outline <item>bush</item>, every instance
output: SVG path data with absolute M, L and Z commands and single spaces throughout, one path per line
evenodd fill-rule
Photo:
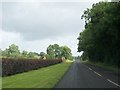
M 63 62 L 62 61 L 61 59 L 51 60 L 45 60 L 31 59 L 16 59 L 6 58 L 2 58 L 2 76 L 6 76 L 13 75 L 19 73 L 26 72 L 31 70 L 35 70 L 39 68 L 48 66 L 53 65 L 59 63 Z

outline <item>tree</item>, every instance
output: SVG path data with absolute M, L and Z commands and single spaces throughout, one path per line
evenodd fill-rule
M 72 59 L 73 57 L 72 56 L 71 49 L 66 46 L 60 46 L 57 44 L 53 44 L 55 45 L 49 45 L 47 49 L 47 55 L 48 53 L 47 58 L 48 58 L 52 59 L 65 57 L 65 59 Z
M 53 56 L 53 55 L 47 54 L 45 55 L 47 60 L 51 60 L 56 58 Z
M 71 51 L 71 49 L 66 46 L 61 46 L 61 56 L 64 57 L 66 58 L 64 59 L 68 59 L 72 60 L 73 59 Z
M 52 59 L 58 58 L 59 54 L 59 45 L 57 44 L 53 44 L 55 45 L 49 45 L 47 48 L 47 53 L 51 58 Z
M 59 45 L 58 44 L 54 44 L 53 46 L 54 52 L 55 55 L 53 55 L 57 58 L 60 58 L 61 56 L 61 50 Z
M 10 45 L 8 49 L 8 54 L 9 52 L 10 57 L 16 57 L 20 56 L 20 54 L 19 47 L 17 45 L 13 44 L 11 45 Z
M 2 49 L 0 49 L 0 59 L 2 56 Z
M 40 56 L 40 54 L 36 52 L 33 53 L 37 56 Z
M 8 49 L 6 49 L 2 51 L 2 57 L 10 57 L 10 54 Z
M 11 44 L 7 50 L 7 48 L 3 51 L 2 52 L 2 56 L 5 57 L 12 57 L 13 58 L 21 56 L 20 55 L 19 47 L 17 45 L 13 44 L 12 45 Z
M 0 53 L 2 53 L 2 49 L 0 49 Z
M 46 54 L 44 52 L 40 52 L 40 58 L 43 59 L 45 58 Z
M 27 56 L 29 58 L 34 58 L 35 56 L 34 52 L 29 52 Z
M 93 4 L 91 9 L 89 9 L 85 10 L 82 16 L 82 19 L 85 19 L 85 28 L 83 32 L 81 32 L 78 38 L 79 41 L 78 46 L 78 52 L 79 52 L 83 51 L 84 53 L 82 57 L 86 58 L 91 61 L 94 62 L 98 62 L 107 63 L 111 64 L 118 65 L 119 61 L 120 51 L 119 45 L 120 47 L 120 37 L 119 39 L 120 34 L 119 30 L 120 12 L 120 2 L 116 3 L 102 2 L 98 2 L 100 3 Z
M 23 50 L 22 53 L 22 57 L 25 58 L 27 57 L 28 53 L 27 51 Z

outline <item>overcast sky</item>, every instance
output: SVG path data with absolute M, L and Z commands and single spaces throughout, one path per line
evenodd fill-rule
M 0 48 L 3 50 L 13 43 L 19 46 L 20 51 L 24 50 L 38 52 L 38 53 L 42 51 L 46 52 L 46 48 L 51 44 L 59 44 L 60 46 L 65 45 L 66 45 L 70 48 L 71 48 L 73 55 L 80 55 L 80 53 L 77 53 L 77 46 L 78 42 L 77 37 L 78 39 L 79 34 L 84 28 L 84 20 L 80 20 L 82 19 L 80 18 L 86 8 L 91 8 L 93 2 L 89 2 L 86 0 L 83 2 L 37 2 L 34 1 L 30 2 L 22 0 L 21 2 L 16 2 L 13 0 L 11 1 L 13 2 L 8 2 L 7 0 L 4 2 L 2 2 L 2 7 L 0 4 L 0 11 L 3 13 L 0 13 L 0 21 L 2 18 L 2 21 L 0 23 Z M 98 2 L 97 0 L 93 1 L 95 2 L 93 3 Z

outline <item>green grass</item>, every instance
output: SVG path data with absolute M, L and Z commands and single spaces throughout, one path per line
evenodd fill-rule
M 57 64 L 52 66 L 46 67 L 40 69 L 27 72 L 19 74 L 13 75 L 14 76 L 3 77 L 2 80 L 2 88 L 53 88 L 64 75 L 65 73 L 71 65 L 73 63 L 60 63 L 62 64 Z
M 114 66 L 109 64 L 101 63 L 95 63 L 88 61 L 83 62 L 87 64 L 95 65 L 99 67 L 100 67 L 110 70 L 114 72 L 118 72 L 117 73 L 119 72 L 120 74 L 120 67 Z
M 2 89 L 2 77 L 0 77 L 0 90 Z

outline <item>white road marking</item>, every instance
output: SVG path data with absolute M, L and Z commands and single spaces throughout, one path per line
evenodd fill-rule
M 94 73 L 101 77 L 102 77 L 102 75 L 94 71 Z
M 113 84 L 119 87 L 120 87 L 120 85 L 118 85 L 118 84 L 114 82 L 109 79 L 106 80 Z
M 89 70 L 92 70 L 90 67 Z
M 113 84 L 119 87 L 120 87 L 120 85 L 114 82 L 109 79 L 106 80 Z M 102 77 L 102 75 L 98 73 L 93 70 L 93 72 L 101 77 Z M 92 70 L 90 67 L 89 70 Z
M 96 72 L 90 68 L 88 69 L 91 70 L 96 74 L 101 77 L 102 77 L 102 75 Z

